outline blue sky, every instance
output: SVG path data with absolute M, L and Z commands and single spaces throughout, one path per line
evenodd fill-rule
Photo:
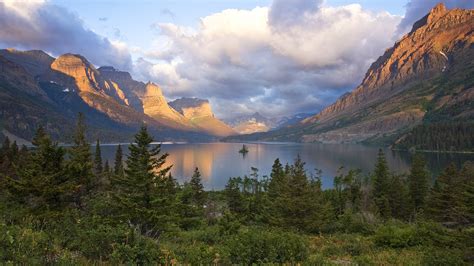
M 362 80 L 369 66 L 409 30 L 414 22 L 426 15 L 439 1 L 443 1 L 448 7 L 474 8 L 474 0 L 264 0 L 128 0 L 2 0 L 0 4 L 0 47 L 11 47 L 24 50 L 31 49 L 41 49 L 55 56 L 67 53 L 76 53 L 84 56 L 96 66 L 109 65 L 128 71 L 138 80 L 155 82 L 161 87 L 166 97 L 171 100 L 181 97 L 196 97 L 210 100 L 211 105 L 218 117 L 227 118 L 258 112 L 269 117 L 286 116 L 301 112 L 317 112 L 332 103 L 341 95 L 354 89 Z
M 62 0 L 53 0 L 52 2 L 59 5 L 64 6 L 78 14 L 84 21 L 86 26 L 104 36 L 114 39 L 120 34 L 119 39 L 124 41 L 133 46 L 139 46 L 146 49 L 150 48 L 150 36 L 159 34 L 156 30 L 152 29 L 151 25 L 158 22 L 167 22 L 190 27 L 198 27 L 201 18 L 226 9 L 252 9 L 258 6 L 271 6 L 272 0 L 259 1 L 251 0 L 138 0 Z M 403 16 L 407 1 L 403 0 L 384 1 L 378 0 L 327 0 L 324 5 L 336 6 L 358 3 L 364 8 L 375 12 L 386 11 L 392 14 Z

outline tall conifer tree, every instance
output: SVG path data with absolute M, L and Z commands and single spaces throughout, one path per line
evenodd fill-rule
M 113 196 L 123 218 L 127 220 L 141 229 L 142 233 L 149 233 L 158 234 L 173 227 L 175 221 L 176 209 L 176 184 L 169 173 L 171 166 L 164 167 L 168 153 L 161 154 L 161 146 L 152 147 L 153 138 L 148 133 L 146 126 L 142 126 L 140 130 L 135 136 L 135 143 L 129 145 L 129 149 L 130 153 L 127 158 L 127 166 L 124 176 L 116 175 L 114 185 L 114 192 Z
M 390 211 L 389 200 L 390 174 L 388 165 L 386 161 L 385 155 L 381 149 L 379 149 L 377 160 L 372 178 L 372 193 L 373 199 L 378 211 L 382 218 L 386 219 L 390 217 L 391 209 Z

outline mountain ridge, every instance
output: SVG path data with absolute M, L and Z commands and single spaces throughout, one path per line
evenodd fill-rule
M 412 30 L 398 41 L 370 66 L 361 84 L 352 91 L 341 96 L 337 101 L 325 108 L 316 115 L 305 119 L 297 125 L 272 132 L 239 137 L 234 139 L 277 141 L 288 141 L 334 143 L 392 143 L 418 125 L 433 121 L 433 117 L 440 117 L 440 113 L 452 112 L 454 114 L 443 119 L 462 119 L 467 122 L 474 119 L 472 105 L 465 104 L 473 101 L 474 77 L 474 10 L 453 9 L 449 11 L 442 3 L 432 9 L 427 15 L 415 23 Z
M 39 124 L 46 125 L 47 130 L 54 131 L 53 137 L 61 139 L 61 126 L 52 124 L 58 121 L 66 127 L 72 127 L 74 123 L 68 122 L 80 112 L 86 113 L 97 134 L 104 135 L 110 134 L 112 139 L 128 139 L 133 131 L 137 129 L 143 122 L 150 127 L 152 132 L 160 136 L 164 140 L 175 140 L 200 141 L 223 136 L 220 126 L 215 130 L 219 133 L 213 135 L 213 130 L 196 126 L 196 122 L 191 121 L 169 106 L 159 86 L 150 82 L 145 83 L 134 80 L 128 72 L 116 70 L 112 67 L 101 67 L 97 68 L 84 57 L 76 54 L 64 54 L 54 58 L 41 50 L 21 51 L 13 49 L 2 49 L 0 53 L 0 98 L 4 96 L 1 112 L 2 116 L 0 127 L 21 137 L 31 139 L 33 132 Z M 21 130 L 9 117 L 26 118 Z M 20 101 L 17 106 L 5 103 L 15 98 Z M 37 99 L 27 100 L 26 95 L 41 97 Z M 42 113 L 38 110 L 41 106 L 47 107 Z M 38 113 L 42 114 L 43 118 L 37 117 Z M 36 111 L 24 111 L 30 109 Z M 23 115 L 18 114 L 22 110 Z

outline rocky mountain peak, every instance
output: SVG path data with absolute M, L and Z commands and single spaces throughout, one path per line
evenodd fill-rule
M 435 19 L 439 18 L 444 15 L 448 12 L 448 10 L 444 3 L 439 3 L 429 12 L 428 17 L 428 21 L 426 22 L 430 23 L 434 21 Z
M 0 55 L 4 56 L 7 59 L 20 65 L 28 72 L 34 76 L 41 75 L 49 71 L 51 63 L 54 61 L 54 58 L 49 55 L 41 50 L 37 50 L 21 51 L 11 48 L 6 48 L 8 49 L 0 50 Z
M 169 103 L 171 107 L 180 113 L 185 117 L 191 119 L 199 117 L 214 116 L 210 105 L 208 100 L 196 98 L 181 98 Z
M 99 73 L 91 63 L 87 61 L 87 59 L 80 55 L 74 54 L 65 54 L 60 56 L 55 60 L 51 63 L 51 69 L 67 75 L 75 79 L 76 85 L 79 91 L 94 92 L 98 91 L 99 85 L 99 81 L 98 79 Z
M 323 122 L 336 119 L 342 115 L 350 113 L 381 100 L 386 99 L 406 89 L 411 83 L 441 75 L 450 70 L 453 59 L 469 52 L 474 42 L 472 35 L 474 28 L 474 10 L 453 9 L 449 10 L 442 4 L 438 4 L 423 18 L 415 23 L 412 31 L 406 35 L 373 63 L 367 72 L 361 84 L 349 94 L 343 96 L 333 104 L 326 108 L 316 116 L 305 120 L 305 123 Z
M 151 82 L 147 82 L 145 86 L 145 92 L 144 96 L 147 97 L 162 97 L 165 102 L 167 101 L 164 98 L 161 88 L 157 85 Z

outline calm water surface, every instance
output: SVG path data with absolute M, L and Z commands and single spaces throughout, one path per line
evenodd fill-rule
M 278 157 L 283 164 L 293 162 L 298 153 L 306 164 L 307 173 L 315 173 L 315 169 L 322 169 L 323 179 L 323 187 L 328 188 L 332 187 L 334 177 L 341 165 L 348 169 L 360 169 L 365 173 L 371 173 L 379 148 L 360 145 L 344 144 L 310 144 L 288 143 L 270 143 L 246 144 L 250 152 L 245 156 L 237 152 L 242 148 L 242 143 L 206 143 L 194 144 L 162 144 L 162 151 L 170 154 L 167 161 L 172 167 L 172 174 L 180 183 L 190 179 L 195 167 L 198 167 L 202 175 L 204 186 L 209 190 L 222 190 L 230 177 L 242 176 L 250 174 L 252 166 L 258 168 L 260 176 L 269 175 L 274 160 Z M 432 172 L 437 175 L 450 161 L 460 165 L 466 161 L 474 161 L 474 154 L 447 154 L 427 153 L 425 156 Z M 384 149 L 391 170 L 398 173 L 407 173 L 410 166 L 411 154 L 407 152 L 401 152 Z M 105 160 L 113 163 L 117 145 L 102 145 L 102 154 Z M 127 144 L 122 144 L 124 154 L 128 153 Z

